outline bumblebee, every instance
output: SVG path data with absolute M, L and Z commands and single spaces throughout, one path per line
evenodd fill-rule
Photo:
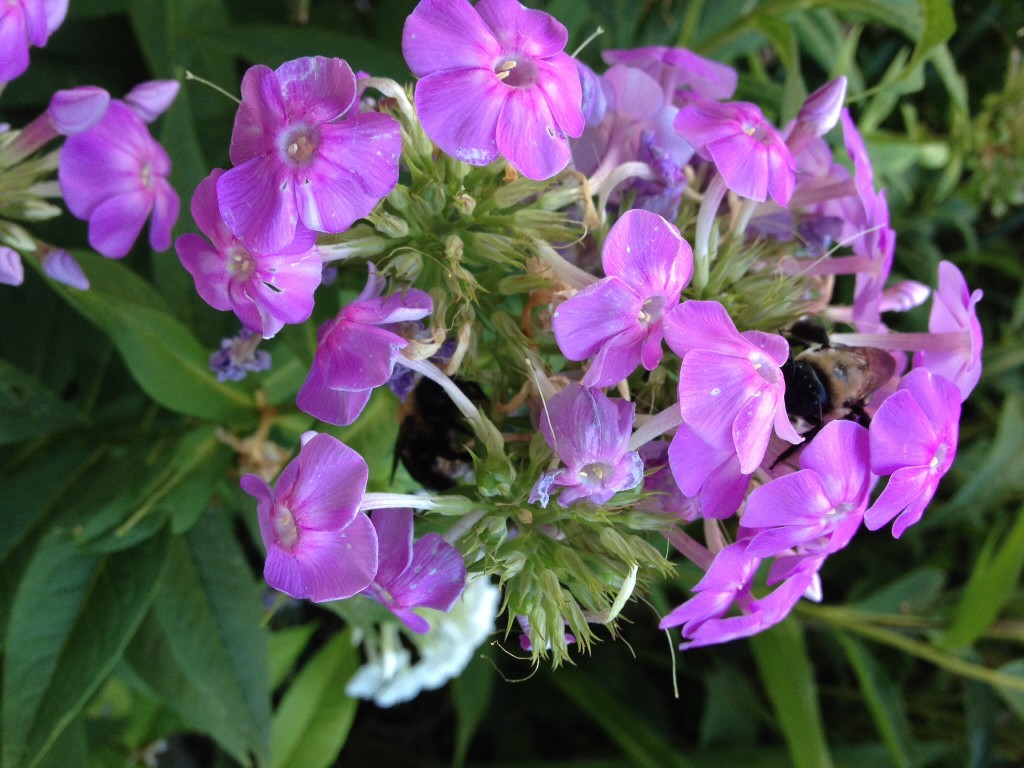
M 412 478 L 428 490 L 443 491 L 453 488 L 459 479 L 470 475 L 473 470 L 472 448 L 474 436 L 458 409 L 440 386 L 425 377 L 416 386 L 400 407 L 398 415 L 400 425 L 395 450 L 395 467 L 400 460 Z M 480 387 L 472 381 L 454 380 L 458 387 L 474 402 L 481 402 L 486 399 Z
M 872 394 L 890 380 L 895 373 L 896 361 L 889 353 L 877 348 L 830 345 L 824 329 L 807 321 L 800 321 L 790 328 L 787 334 L 791 345 L 790 357 L 782 368 L 785 384 L 785 402 L 787 413 L 804 421 L 810 429 L 803 435 L 812 437 L 826 421 L 835 418 L 852 419 L 867 427 L 870 420 L 865 408 L 870 402 Z M 803 350 L 794 355 L 793 346 L 806 346 Z

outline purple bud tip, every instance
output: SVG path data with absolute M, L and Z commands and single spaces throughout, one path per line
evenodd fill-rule
M 816 135 L 821 136 L 827 133 L 837 124 L 845 98 L 847 87 L 847 80 L 845 76 L 840 76 L 818 89 L 808 97 L 797 116 L 797 122 Z
M 136 86 L 125 96 L 124 100 L 141 119 L 147 123 L 151 123 L 170 107 L 176 97 L 180 88 L 180 83 L 176 80 L 156 80 L 142 83 Z
M 106 113 L 110 102 L 110 95 L 105 89 L 95 86 L 81 86 L 76 88 L 57 91 L 51 99 L 48 112 L 51 124 L 61 135 L 70 136 L 82 133 L 100 121 Z

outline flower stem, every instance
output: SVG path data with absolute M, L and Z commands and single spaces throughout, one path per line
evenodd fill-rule
M 698 212 L 693 246 L 694 262 L 693 284 L 698 291 L 702 291 L 708 285 L 710 268 L 709 264 L 710 238 L 714 221 L 727 189 L 724 179 L 720 174 L 716 174 L 709 184 Z
M 714 555 L 706 548 L 690 536 L 678 528 L 674 527 L 662 532 L 666 539 L 685 557 L 706 572 L 714 559 Z
M 655 438 L 676 427 L 682 422 L 682 418 L 678 403 L 677 403 L 647 419 L 631 436 L 627 446 L 627 450 L 633 451 Z

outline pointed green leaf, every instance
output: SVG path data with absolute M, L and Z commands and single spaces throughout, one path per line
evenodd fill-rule
M 778 724 L 786 740 L 794 768 L 829 768 L 833 764 L 825 738 L 819 706 L 813 668 L 806 647 L 802 626 L 795 619 L 791 618 L 753 637 L 750 641 L 764 688 L 775 712 Z
M 346 740 L 358 706 L 358 701 L 345 693 L 345 685 L 358 666 L 358 652 L 352 641 L 351 632 L 346 630 L 336 635 L 303 667 L 285 693 L 274 715 L 272 730 L 272 768 L 326 768 L 334 763 Z
M 264 765 L 269 751 L 270 696 L 267 675 L 266 632 L 261 626 L 260 591 L 233 536 L 223 523 L 208 512 L 189 531 L 186 537 L 174 541 L 169 566 L 175 578 L 167 580 L 157 596 L 150 619 L 126 655 L 135 672 L 154 693 L 190 725 L 208 733 L 238 761 L 248 764 L 250 751 Z
M 51 432 L 69 428 L 83 422 L 83 418 L 76 409 L 61 400 L 35 379 L 7 361 L 0 359 L 0 445 L 10 444 L 43 436 Z
M 209 351 L 202 348 L 189 331 L 157 303 L 146 301 L 145 296 L 153 290 L 139 288 L 140 280 L 124 266 L 114 261 L 83 253 L 76 255 L 92 284 L 91 290 L 84 292 L 53 284 L 68 303 L 109 335 L 138 383 L 154 400 L 172 411 L 213 420 L 224 420 L 244 414 L 253 407 L 250 397 L 238 389 L 217 381 L 209 369 Z
M 40 544 L 19 587 L 11 613 L 3 671 L 2 713 L 0 720 L 3 768 L 33 768 L 60 736 L 117 663 L 144 616 L 156 592 L 167 557 L 167 536 L 158 536 L 133 549 L 105 556 L 86 553 L 74 545 L 68 533 L 58 529 L 50 533 Z

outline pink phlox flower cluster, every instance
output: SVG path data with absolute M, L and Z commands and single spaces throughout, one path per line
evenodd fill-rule
M 871 530 L 877 530 L 895 518 L 892 531 L 894 537 L 899 538 L 907 528 L 920 520 L 926 507 L 936 493 L 939 482 L 952 465 L 956 453 L 962 393 L 955 383 L 945 377 L 926 368 L 916 368 L 902 378 L 896 392 L 885 400 L 873 417 L 870 429 L 871 470 L 879 476 L 891 475 L 885 488 L 865 515 L 865 524 Z
M 682 289 L 688 284 L 693 271 L 692 250 L 673 225 L 651 212 L 635 209 L 624 213 L 609 232 L 601 255 L 606 277 L 558 305 L 552 320 L 555 339 L 566 358 L 579 361 L 594 358 L 582 381 L 585 386 L 609 386 L 628 377 L 641 363 L 647 371 L 656 368 L 663 358 L 664 317 L 678 304 Z
M 433 303 L 428 293 L 417 289 L 410 289 L 384 296 L 384 282 L 371 263 L 368 281 L 361 295 L 341 310 L 337 317 L 321 326 L 318 333 L 318 346 L 309 375 L 299 391 L 296 402 L 299 408 L 317 418 L 336 425 L 352 424 L 365 407 L 373 389 L 386 383 L 392 375 L 399 353 L 408 343 L 406 339 L 381 326 L 420 319 L 432 313 Z
M 938 268 L 938 287 L 935 292 L 928 327 L 931 334 L 949 334 L 957 342 L 951 348 L 917 351 L 913 361 L 915 367 L 924 367 L 953 381 L 961 391 L 962 399 L 966 399 L 979 381 L 981 373 L 981 356 L 983 344 L 982 330 L 978 319 L 976 305 L 984 295 L 980 288 L 970 292 L 965 279 L 959 269 L 952 262 L 942 261 Z
M 516 0 L 481 0 L 474 7 L 466 0 L 421 0 L 404 24 L 402 48 L 407 63 L 418 79 L 414 97 L 416 109 L 425 132 L 446 154 L 471 165 L 486 165 L 502 155 L 523 175 L 532 179 L 547 179 L 564 169 L 570 160 L 569 137 L 579 137 L 584 127 L 580 78 L 573 60 L 564 51 L 569 36 L 565 27 L 545 12 L 525 8 Z
M 674 128 L 696 151 L 703 159 L 713 162 L 727 187 L 741 197 L 763 202 L 770 196 L 780 206 L 787 206 L 794 189 L 796 165 L 792 155 L 778 131 L 768 122 L 756 105 L 744 102 L 717 102 L 702 97 L 682 107 L 675 119 Z
M 4 0 L 0 5 L 0 84 L 14 80 L 27 70 L 29 63 L 29 46 L 41 47 L 45 46 L 51 34 L 62 24 L 68 10 L 68 0 Z
M 386 607 L 412 631 L 422 634 L 430 630 L 430 623 L 413 609 L 424 607 L 444 612 L 449 611 L 462 594 L 466 583 L 466 566 L 461 554 L 437 533 L 429 533 L 414 541 L 414 515 L 412 509 L 378 509 L 371 513 L 370 518 L 376 532 L 379 549 L 378 569 L 373 581 L 362 593 Z
M 617 492 L 634 488 L 642 482 L 643 464 L 637 452 L 626 450 L 636 410 L 634 404 L 623 400 L 608 398 L 602 391 L 575 384 L 571 384 L 549 400 L 540 420 L 542 433 L 564 466 L 541 474 L 528 499 L 546 507 L 551 493 L 560 488 L 558 502 L 564 507 L 581 500 L 603 505 Z
M 348 63 L 336 58 L 307 57 L 283 63 L 276 71 L 261 65 L 251 67 L 242 79 L 242 100 L 235 118 L 229 155 L 235 166 L 220 177 L 216 186 L 220 212 L 230 231 L 252 250 L 262 253 L 278 253 L 296 237 L 300 225 L 316 232 L 341 233 L 358 219 L 367 216 L 397 182 L 401 137 L 397 120 L 386 114 L 358 112 L 356 79 Z
M 271 338 L 287 323 L 301 323 L 310 317 L 314 304 L 314 292 L 321 282 L 322 262 L 315 244 L 316 234 L 301 225 L 297 226 L 294 238 L 277 251 L 261 252 L 246 247 L 229 229 L 221 217 L 218 206 L 216 186 L 225 171 L 216 169 L 198 185 L 191 202 L 191 211 L 196 224 L 210 242 L 195 234 L 186 234 L 176 238 L 175 247 L 182 264 L 194 278 L 197 292 L 210 306 L 222 311 L 233 311 L 247 329 L 265 338 Z
M 366 514 L 360 510 L 368 477 L 368 467 L 360 455 L 330 435 L 308 433 L 298 456 L 284 468 L 273 489 L 258 475 L 250 474 L 241 477 L 241 488 L 256 499 L 260 531 L 267 555 L 263 576 L 269 586 L 293 597 L 317 602 L 344 599 L 359 593 L 370 585 L 378 569 L 378 542 L 375 528 Z
M 59 109 L 50 103 L 55 122 L 70 133 L 60 152 L 58 174 L 61 191 L 70 212 L 78 218 L 89 222 L 88 239 L 93 248 L 108 258 L 125 257 L 137 239 L 147 219 L 151 217 L 149 243 L 154 250 L 163 251 L 171 246 L 171 232 L 180 212 L 180 199 L 168 180 L 172 163 L 165 150 L 150 134 L 145 121 L 154 119 L 166 109 L 177 94 L 178 84 L 173 81 L 159 81 L 135 88 L 124 100 L 112 99 L 98 122 L 92 123 L 103 100 L 101 95 L 86 93 L 84 98 L 70 100 Z
M 665 317 L 665 338 L 669 346 L 682 360 L 678 390 L 681 415 L 688 429 L 711 449 L 738 457 L 740 473 L 751 474 L 762 462 L 773 429 L 783 439 L 795 444 L 803 440 L 790 423 L 784 400 L 785 384 L 781 368 L 789 356 L 789 345 L 782 336 L 755 331 L 739 332 L 723 306 L 714 301 L 685 301 Z M 685 479 L 677 478 L 684 489 Z

